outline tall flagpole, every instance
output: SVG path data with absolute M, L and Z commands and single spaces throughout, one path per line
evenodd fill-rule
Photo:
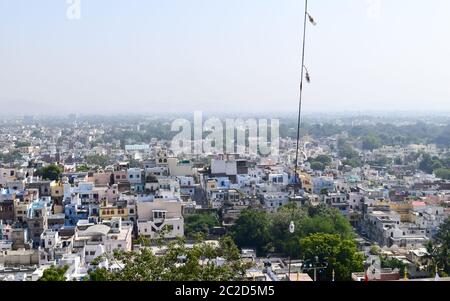
M 301 71 L 301 76 L 299 92 L 299 102 L 298 115 L 297 138 L 296 156 L 295 161 L 295 174 L 297 178 L 299 181 L 298 164 L 299 159 L 300 139 L 301 120 L 302 108 L 302 98 L 303 88 L 305 64 L 305 54 L 306 36 L 306 32 L 308 13 L 308 0 L 305 0 L 304 24 L 303 33 L 302 48 Z

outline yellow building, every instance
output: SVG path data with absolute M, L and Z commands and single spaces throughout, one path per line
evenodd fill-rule
M 215 179 L 210 179 L 208 180 L 207 181 L 206 186 L 206 190 L 208 191 L 212 190 L 217 189 L 217 183 Z
M 58 199 L 58 198 L 62 199 L 64 196 L 64 185 L 60 182 L 59 182 L 54 181 L 50 183 L 50 187 L 51 197 L 54 198 Z
M 312 193 L 313 191 L 313 186 L 312 179 L 310 175 L 306 173 L 300 173 L 299 176 L 302 184 L 302 188 L 308 193 Z
M 404 201 L 406 202 L 396 203 L 391 203 L 390 205 L 390 209 L 396 212 L 400 215 L 401 222 L 414 222 L 416 217 L 412 214 L 413 210 L 412 202 L 410 201 Z
M 129 211 L 127 207 L 121 208 L 114 206 L 103 204 L 100 208 L 100 219 L 103 220 L 109 220 L 114 217 L 121 217 L 123 221 L 124 220 L 127 220 L 129 215 Z

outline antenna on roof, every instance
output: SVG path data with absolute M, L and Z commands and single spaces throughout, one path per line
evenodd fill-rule
M 299 177 L 298 166 L 300 146 L 300 135 L 301 123 L 302 107 L 302 103 L 303 83 L 305 79 L 309 83 L 311 80 L 309 72 L 305 65 L 305 56 L 306 34 L 307 23 L 308 19 L 313 26 L 317 24 L 313 17 L 308 13 L 308 0 L 305 0 L 304 26 L 303 29 L 302 49 L 301 68 L 301 72 L 299 100 L 298 120 L 297 131 L 297 137 L 295 165 L 295 174 L 298 182 L 300 181 Z

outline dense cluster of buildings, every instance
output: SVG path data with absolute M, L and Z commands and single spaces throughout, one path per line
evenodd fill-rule
M 222 210 L 222 222 L 219 233 L 225 233 L 234 223 L 243 209 L 252 208 L 273 212 L 291 202 L 314 205 L 323 204 L 336 208 L 347 218 L 358 233 L 361 250 L 367 253 L 369 248 L 377 245 L 383 254 L 400 259 L 408 265 L 410 276 L 426 276 L 422 269 L 426 256 L 425 243 L 435 236 L 440 224 L 449 216 L 450 183 L 420 172 L 408 165 L 371 166 L 367 164 L 361 167 L 353 168 L 345 165 L 331 146 L 337 139 L 305 143 L 301 176 L 296 178 L 292 165 L 295 148 L 294 141 L 282 138 L 280 155 L 263 158 L 233 154 L 205 154 L 201 156 L 174 157 L 168 143 L 154 139 L 149 144 L 125 145 L 117 140 L 97 142 L 109 130 L 101 126 L 76 125 L 69 130 L 56 127 L 39 127 L 35 125 L 2 129 L 0 136 L 0 151 L 5 154 L 18 156 L 0 167 L 0 280 L 37 280 L 45 269 L 53 265 L 68 265 L 67 279 L 81 279 L 86 276 L 94 259 L 104 254 L 111 254 L 117 250 L 132 251 L 138 237 L 171 239 L 184 236 L 185 217 L 191 213 Z M 286 260 L 273 258 L 270 265 L 254 255 L 251 250 L 242 250 L 242 255 L 256 263 L 248 273 L 249 279 L 266 280 L 281 280 L 286 279 L 303 281 L 309 277 L 292 267 L 293 274 L 287 274 Z M 430 153 L 440 152 L 434 147 L 413 145 L 405 149 L 385 148 L 360 154 L 368 159 L 381 155 L 392 159 L 424 149 Z M 63 169 L 59 179 L 45 180 L 37 174 L 37 170 L 55 163 Z M 306 159 L 326 154 L 333 160 L 324 171 L 315 171 Z M 85 161 L 88 156 L 106 157 L 111 160 L 102 166 Z M 108 268 L 117 268 L 116 263 L 104 261 L 103 265 Z M 400 278 L 398 271 L 395 277 Z

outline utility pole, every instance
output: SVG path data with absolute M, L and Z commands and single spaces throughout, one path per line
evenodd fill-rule
M 314 282 L 318 281 L 317 280 L 317 271 L 324 270 L 328 268 L 328 263 L 326 263 L 325 261 L 324 266 L 318 266 L 319 262 L 319 260 L 318 256 L 315 256 L 314 259 L 314 263 L 309 265 L 311 267 L 302 269 L 304 271 L 306 271 L 313 270 L 314 274 L 313 277 Z M 334 279 L 334 276 L 333 277 Z
M 301 76 L 299 90 L 299 100 L 298 115 L 297 134 L 297 138 L 295 164 L 294 171 L 298 181 L 299 180 L 298 165 L 299 160 L 300 142 L 301 117 L 302 111 L 302 106 L 303 84 L 305 79 L 310 83 L 310 76 L 308 71 L 305 65 L 305 59 L 306 37 L 307 19 L 314 25 L 316 25 L 315 21 L 308 12 L 308 0 L 305 0 L 305 7 L 303 27 L 302 49 L 301 66 Z

